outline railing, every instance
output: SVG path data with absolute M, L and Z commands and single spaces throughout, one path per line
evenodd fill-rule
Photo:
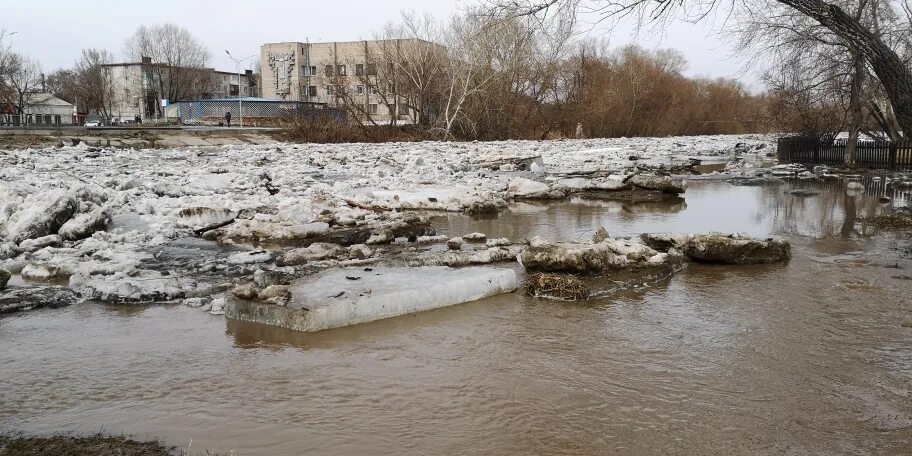
M 846 164 L 846 151 L 848 140 L 800 136 L 779 138 L 778 143 L 778 158 L 781 163 L 820 164 L 824 165 L 839 166 Z M 912 170 L 912 141 L 893 142 L 882 140 L 859 140 L 856 145 L 855 160 L 855 166 L 875 169 Z

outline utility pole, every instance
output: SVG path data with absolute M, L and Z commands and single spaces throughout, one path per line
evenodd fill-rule
M 243 112 L 242 108 L 241 87 L 241 73 L 240 66 L 241 62 L 248 60 L 256 56 L 257 55 L 253 55 L 240 59 L 233 57 L 229 51 L 225 50 L 230 59 L 234 61 L 236 65 L 238 94 L 239 116 L 239 121 L 238 125 L 243 128 Z

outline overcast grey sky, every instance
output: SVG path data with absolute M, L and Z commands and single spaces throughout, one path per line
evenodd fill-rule
M 225 48 L 240 58 L 256 54 L 261 43 L 287 41 L 338 41 L 370 38 L 386 23 L 397 18 L 404 8 L 428 13 L 440 18 L 446 18 L 460 7 L 474 4 L 476 0 L 320 0 L 220 0 L 216 1 L 158 0 L 137 2 L 126 0 L 30 0 L 24 1 L 0 0 L 0 27 L 17 33 L 9 38 L 14 49 L 38 59 L 45 71 L 71 66 L 82 48 L 107 48 L 119 58 L 123 56 L 124 42 L 140 24 L 171 22 L 186 27 L 209 48 L 213 57 L 211 64 L 219 70 L 234 71 L 235 64 L 225 56 Z M 743 60 L 733 56 L 733 50 L 713 33 L 709 24 L 694 25 L 676 22 L 660 36 L 645 30 L 636 35 L 631 24 L 623 24 L 610 32 L 609 43 L 613 47 L 636 41 L 647 48 L 672 47 L 682 52 L 689 62 L 687 75 L 736 77 L 755 85 L 756 77 L 743 71 Z M 603 26 L 589 33 L 593 36 L 602 36 L 608 33 Z

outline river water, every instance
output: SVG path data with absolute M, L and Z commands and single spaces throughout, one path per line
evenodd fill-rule
M 583 199 L 547 205 L 519 204 L 498 218 L 438 217 L 434 224 L 453 236 L 477 230 L 514 239 L 536 235 L 557 239 L 584 239 L 602 225 L 615 237 L 649 231 L 703 232 L 712 230 L 785 235 L 793 244 L 793 260 L 786 265 L 734 267 L 694 265 L 665 282 L 586 303 L 561 303 L 536 300 L 514 293 L 462 305 L 312 335 L 225 319 L 180 305 L 120 306 L 89 303 L 62 309 L 33 311 L 0 319 L 0 430 L 45 433 L 64 431 L 129 433 L 141 438 L 158 437 L 183 448 L 233 450 L 235 455 L 352 454 L 912 454 L 912 330 L 901 325 L 912 318 L 910 240 L 902 235 L 879 234 L 855 219 L 888 209 L 877 200 L 878 182 L 868 182 L 869 194 L 849 196 L 839 183 L 796 183 L 775 187 L 736 187 L 723 182 L 695 182 L 682 201 L 634 205 Z M 820 194 L 803 198 L 784 193 L 795 188 L 807 188 Z M 909 195 L 890 195 L 896 205 L 906 204 Z

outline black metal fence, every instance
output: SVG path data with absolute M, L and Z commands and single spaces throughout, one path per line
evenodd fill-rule
M 846 165 L 845 154 L 848 140 L 842 139 L 835 139 L 796 136 L 778 139 L 778 156 L 780 163 L 818 164 L 835 166 Z M 912 141 L 905 141 L 896 143 L 884 140 L 859 140 L 856 147 L 855 160 L 856 166 L 877 169 L 912 170 Z

